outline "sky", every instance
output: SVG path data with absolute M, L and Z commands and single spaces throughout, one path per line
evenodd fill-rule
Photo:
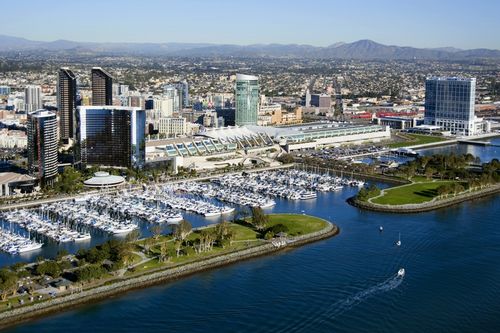
M 242 45 L 263 43 L 306 44 L 325 46 L 338 42 L 350 42 L 362 39 L 370 39 L 383 44 L 420 47 L 488 48 L 500 49 L 500 1 L 494 0 L 302 0 L 78 0 L 0 0 L 2 11 L 2 22 L 0 26 L 0 34 L 26 38 L 33 40 L 50 41 L 60 39 L 96 42 L 179 42 L 236 44 Z

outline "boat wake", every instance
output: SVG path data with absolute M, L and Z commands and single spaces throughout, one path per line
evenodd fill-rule
M 308 331 L 313 327 L 320 325 L 326 321 L 330 321 L 350 310 L 354 307 L 372 297 L 392 290 L 398 287 L 402 282 L 404 278 L 404 275 L 395 274 L 383 282 L 361 291 L 343 300 L 337 301 L 326 308 L 323 312 L 316 316 L 311 318 L 306 318 L 298 323 L 294 323 L 283 329 L 278 330 L 278 332 L 287 332 Z

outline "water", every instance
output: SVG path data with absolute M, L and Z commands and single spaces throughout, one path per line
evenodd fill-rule
M 33 251 L 17 255 L 11 255 L 0 251 L 0 267 L 18 262 L 34 262 L 39 255 L 47 258 L 52 258 L 56 256 L 58 251 L 62 249 L 66 250 L 70 253 L 74 253 L 81 248 L 88 248 L 102 243 L 111 238 L 124 238 L 125 235 L 110 236 L 110 235 L 101 231 L 89 227 L 88 230 L 91 234 L 92 238 L 88 241 L 63 243 L 59 244 L 42 237 L 34 237 L 37 239 L 44 242 L 44 246 L 40 249 Z M 210 224 L 219 223 L 223 218 L 232 219 L 232 215 L 228 215 L 206 218 L 191 212 L 180 211 L 183 215 L 194 227 L 198 227 Z M 17 227 L 14 223 L 10 224 L 0 218 L 0 226 L 7 230 L 11 230 L 24 236 L 28 237 L 29 233 L 21 228 Z M 150 228 L 153 224 L 147 223 L 136 218 L 135 222 L 138 223 L 140 232 L 143 237 L 151 236 Z M 170 226 L 164 225 L 163 233 L 170 233 Z
M 342 228 L 339 236 L 274 255 L 254 259 L 211 271 L 198 274 L 170 283 L 124 294 L 99 303 L 85 306 L 12 328 L 7 332 L 64 332 L 81 329 L 94 332 L 210 332 L 482 332 L 497 332 L 500 325 L 500 226 L 498 222 L 500 195 L 464 203 L 460 205 L 421 214 L 399 215 L 362 211 L 346 204 L 345 199 L 355 194 L 357 189 L 349 188 L 340 192 L 320 194 L 315 201 L 292 201 L 278 200 L 272 212 L 303 212 L 332 220 Z M 406 268 L 406 276 L 402 279 L 395 276 L 400 267 Z M 397 248 L 394 244 L 401 232 L 402 246 Z M 381 234 L 378 229 L 380 224 L 385 228 Z
M 484 146 L 465 144 L 455 144 L 453 145 L 448 145 L 425 149 L 419 149 L 415 151 L 422 155 L 427 156 L 435 154 L 448 154 L 452 153 L 459 154 L 467 154 L 469 153 L 481 159 L 481 162 L 488 162 L 495 158 L 500 158 L 500 146 Z M 479 140 L 489 142 L 496 145 L 500 145 L 500 137 L 496 137 L 492 138 Z
M 132 292 L 111 299 L 13 328 L 8 332 L 63 332 L 85 328 L 89 331 L 100 332 L 116 331 L 131 332 L 185 331 L 190 332 L 378 332 L 394 331 L 415 332 L 468 332 L 472 331 L 495 332 L 500 324 L 500 266 L 500 227 L 497 221 L 500 196 L 478 200 L 435 212 L 412 215 L 393 215 L 362 211 L 347 205 L 345 199 L 356 192 L 354 188 L 335 193 L 321 194 L 317 200 L 300 202 L 279 201 L 273 212 L 305 212 L 333 220 L 341 227 L 341 233 L 336 237 L 275 255 L 254 259 L 163 285 Z M 394 279 L 399 267 L 406 267 L 405 279 Z M 393 246 L 401 231 L 402 247 Z M 385 226 L 382 234 L 378 230 L 379 224 Z

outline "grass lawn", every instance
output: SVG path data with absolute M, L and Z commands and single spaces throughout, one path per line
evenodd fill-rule
M 316 217 L 307 215 L 291 214 L 270 214 L 269 217 L 269 221 L 268 226 L 272 226 L 280 223 L 288 227 L 288 236 L 294 236 L 306 234 L 319 231 L 327 226 L 326 221 Z
M 425 144 L 448 140 L 446 138 L 435 136 L 428 135 L 412 134 L 404 134 L 407 136 L 412 138 L 414 140 L 408 141 L 398 142 L 392 143 L 388 145 L 390 148 L 397 148 L 409 146 Z
M 402 205 L 405 204 L 416 204 L 426 202 L 431 200 L 438 195 L 437 192 L 437 188 L 442 185 L 454 183 L 454 181 L 436 181 L 434 182 L 430 181 L 428 182 L 416 183 L 409 185 L 405 185 L 392 188 L 386 190 L 384 195 L 373 200 L 370 202 L 377 204 Z

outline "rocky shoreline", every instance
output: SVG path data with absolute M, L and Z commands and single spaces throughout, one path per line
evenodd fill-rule
M 132 277 L 106 285 L 59 297 L 39 303 L 9 310 L 0 313 L 0 329 L 24 322 L 49 314 L 56 312 L 60 312 L 80 305 L 101 300 L 105 298 L 135 289 L 139 289 L 197 273 L 203 271 L 227 265 L 252 258 L 265 255 L 292 248 L 317 241 L 337 235 L 340 229 L 335 225 L 327 221 L 328 225 L 324 229 L 317 232 L 305 235 L 289 238 L 289 242 L 284 246 L 277 247 L 271 243 L 269 243 L 229 253 L 174 267 L 168 268 L 146 273 L 140 276 Z
M 400 214 L 417 213 L 430 211 L 451 206 L 467 201 L 481 198 L 499 193 L 500 193 L 500 185 L 494 185 L 484 189 L 476 191 L 458 195 L 454 197 L 430 201 L 419 204 L 391 205 L 386 205 L 376 204 L 366 201 L 362 201 L 358 200 L 354 197 L 348 198 L 347 201 L 350 205 L 363 209 L 374 211 Z

